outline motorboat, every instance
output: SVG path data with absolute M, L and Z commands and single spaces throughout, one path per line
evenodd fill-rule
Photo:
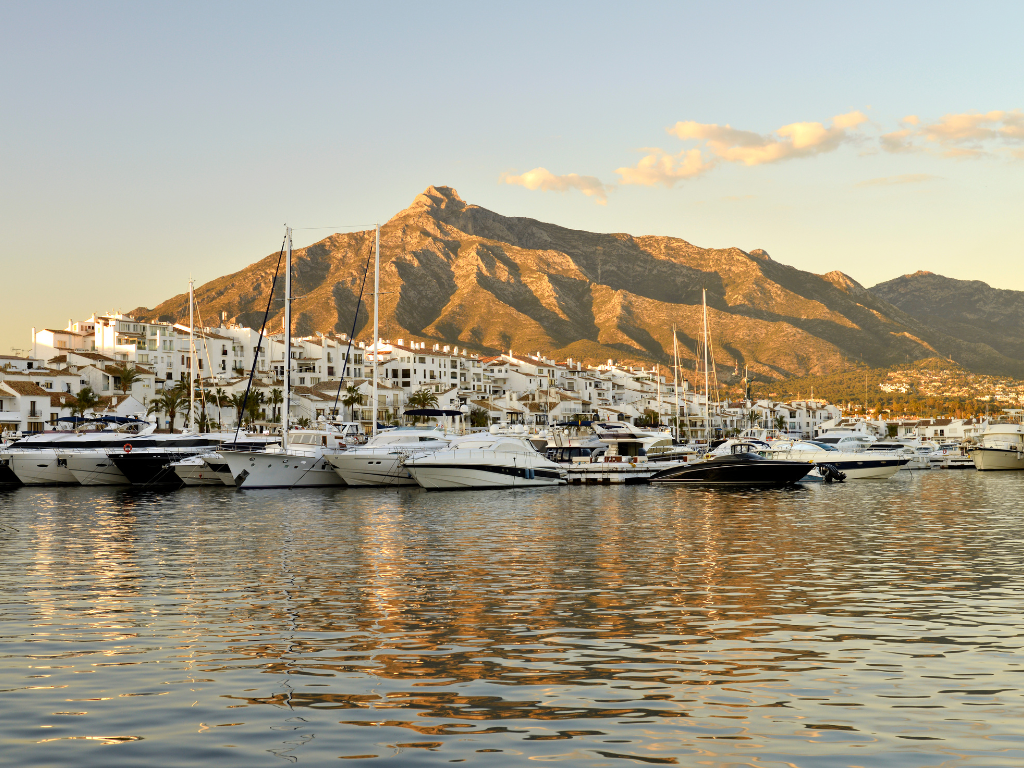
M 932 465 L 928 458 L 934 447 L 895 440 L 880 440 L 872 443 L 866 448 L 865 453 L 879 456 L 886 455 L 903 458 L 907 461 L 902 468 L 908 470 L 930 470 Z
M 976 443 L 968 452 L 978 471 L 1024 470 L 1024 425 L 1013 421 L 1000 421 L 989 424 L 976 439 Z
M 172 488 L 182 486 L 183 482 L 176 472 L 173 464 L 187 458 L 203 454 L 228 446 L 247 451 L 262 450 L 277 438 L 257 435 L 240 435 L 237 440 L 234 432 L 221 433 L 188 433 L 165 435 L 153 435 L 146 439 L 135 441 L 115 449 L 108 449 L 107 454 L 132 485 L 150 488 Z
M 346 484 L 337 473 L 325 454 L 346 450 L 353 435 L 330 424 L 324 423 L 309 429 L 293 429 L 288 432 L 287 446 L 277 445 L 261 450 L 249 450 L 242 448 L 217 451 L 227 464 L 235 486 L 244 489 L 290 488 L 297 487 L 342 487 Z
M 591 425 L 595 435 L 584 439 L 572 438 L 568 439 L 556 434 L 546 453 L 547 458 L 566 467 L 568 483 L 573 484 L 633 484 L 646 483 L 658 471 L 690 461 L 698 455 L 694 450 L 674 447 L 670 434 L 645 432 L 625 422 L 595 423 Z
M 417 485 L 416 481 L 402 464 L 409 456 L 441 449 L 449 445 L 454 436 L 438 428 L 425 429 L 413 427 L 399 427 L 380 432 L 364 445 L 337 452 L 325 452 L 325 457 L 345 484 L 351 486 L 390 486 Z
M 418 484 L 427 489 L 451 489 L 520 488 L 564 485 L 567 481 L 567 473 L 564 468 L 540 454 L 526 437 L 509 434 L 498 434 L 498 430 L 492 426 L 492 432 L 470 434 L 453 440 L 447 447 L 429 453 L 417 454 L 405 460 L 404 466 Z
M 969 454 L 969 447 L 965 444 L 955 443 L 940 444 L 928 457 L 933 468 L 950 469 L 975 469 L 974 461 Z
M 911 460 L 901 456 L 875 455 L 871 452 L 849 452 L 841 451 L 832 445 L 818 440 L 775 440 L 768 447 L 760 452 L 770 458 L 812 462 L 816 468 L 807 475 L 807 479 L 822 479 L 820 468 L 825 465 L 831 466 L 845 475 L 845 479 L 886 479 L 892 477 Z
M 815 438 L 815 442 L 821 443 L 835 447 L 838 450 L 844 452 L 858 452 L 863 451 L 876 442 L 876 438 L 860 432 L 841 433 L 833 432 L 829 432 L 824 435 Z
M 217 486 L 227 485 L 234 486 L 234 479 L 231 475 L 227 462 L 219 453 L 211 452 L 193 456 L 176 461 L 171 464 L 176 474 L 186 486 L 212 485 Z
M 728 439 L 723 442 L 698 460 L 662 470 L 654 474 L 649 481 L 653 483 L 685 483 L 707 485 L 722 485 L 780 487 L 796 483 L 803 479 L 815 466 L 812 461 L 768 458 L 760 454 L 764 451 L 764 444 L 747 440 Z
M 73 473 L 70 466 L 72 457 L 90 456 L 94 463 L 108 463 L 105 450 L 113 445 L 131 444 L 143 439 L 155 429 L 155 425 L 132 419 L 121 419 L 116 422 L 110 417 L 92 420 L 73 431 L 51 431 L 31 434 L 9 444 L 0 454 L 0 463 L 12 472 L 20 482 L 26 485 L 77 485 L 81 483 Z M 111 423 L 118 423 L 123 427 L 119 430 L 110 429 Z M 124 425 L 129 425 L 133 431 L 124 430 Z

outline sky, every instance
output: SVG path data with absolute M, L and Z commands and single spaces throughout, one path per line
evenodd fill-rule
M 453 186 L 465 200 L 507 215 L 526 216 L 590 231 L 677 236 L 702 247 L 764 248 L 775 260 L 818 273 L 840 269 L 867 287 L 918 269 L 1024 291 L 1024 60 L 1022 3 L 672 3 L 0 2 L 4 42 L 0 49 L 0 355 L 30 346 L 30 327 L 61 327 L 93 313 L 152 305 L 202 282 L 235 271 L 279 248 L 285 222 L 298 228 L 297 246 L 392 217 L 430 184 Z

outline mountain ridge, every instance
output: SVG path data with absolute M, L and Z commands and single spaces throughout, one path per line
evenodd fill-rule
M 678 326 L 682 365 L 692 365 L 701 328 L 701 290 L 707 288 L 711 333 L 721 376 L 747 365 L 757 374 L 771 379 L 825 373 L 860 365 L 880 367 L 937 355 L 954 356 L 966 366 L 998 373 L 1024 373 L 1024 365 L 980 339 L 968 341 L 942 332 L 882 299 L 839 270 L 819 276 L 776 261 L 765 250 L 705 249 L 679 238 L 586 232 L 522 217 L 507 217 L 463 200 L 453 188 L 431 185 L 381 228 L 381 337 L 419 338 L 491 353 L 519 350 L 600 363 L 611 357 L 623 362 L 672 363 L 672 325 Z M 332 235 L 293 254 L 293 332 L 301 336 L 319 332 L 350 332 L 363 271 L 373 246 L 373 231 Z M 243 269 L 197 287 L 196 296 L 204 317 L 218 317 L 223 310 L 233 322 L 260 327 L 277 256 L 275 252 Z M 149 309 L 140 307 L 132 314 L 143 319 L 187 318 L 187 297 L 184 293 Z M 364 335 L 372 318 L 371 276 L 356 332 Z M 268 329 L 281 328 L 281 301 L 275 301 Z M 283 298 L 283 281 L 279 281 L 275 299 Z

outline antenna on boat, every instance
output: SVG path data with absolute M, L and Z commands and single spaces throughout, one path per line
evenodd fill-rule
M 194 281 L 190 274 L 189 285 L 189 305 L 190 327 L 190 347 L 188 372 L 190 400 L 189 419 L 189 431 L 196 432 L 195 425 L 195 380 L 196 358 L 194 318 Z

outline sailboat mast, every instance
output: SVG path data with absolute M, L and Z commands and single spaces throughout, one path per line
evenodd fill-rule
M 705 389 L 705 428 L 708 445 L 710 445 L 711 439 L 709 375 L 708 366 L 708 321 L 706 297 L 706 288 L 702 289 L 703 321 L 704 349 L 703 348 L 704 367 Z
M 283 377 L 283 405 L 281 418 L 282 422 L 282 450 L 288 450 L 288 436 L 290 401 L 291 345 L 291 272 L 292 250 L 292 229 L 286 226 L 286 238 L 287 242 L 286 255 L 284 316 L 284 354 Z
M 372 422 L 371 433 L 374 437 L 377 433 L 378 413 L 378 361 L 380 352 L 379 347 L 379 266 L 380 244 L 380 226 L 378 222 L 376 228 L 375 251 L 374 309 L 373 362 L 372 374 L 373 378 L 372 385 Z
M 189 424 L 189 431 L 195 432 L 195 375 L 196 355 L 194 329 L 194 281 L 190 276 L 189 288 L 190 332 L 190 347 L 188 372 L 190 397 Z
M 675 400 L 675 413 L 676 441 L 680 440 L 679 427 L 679 406 L 678 383 L 678 355 L 676 329 L 673 324 L 673 376 Z

